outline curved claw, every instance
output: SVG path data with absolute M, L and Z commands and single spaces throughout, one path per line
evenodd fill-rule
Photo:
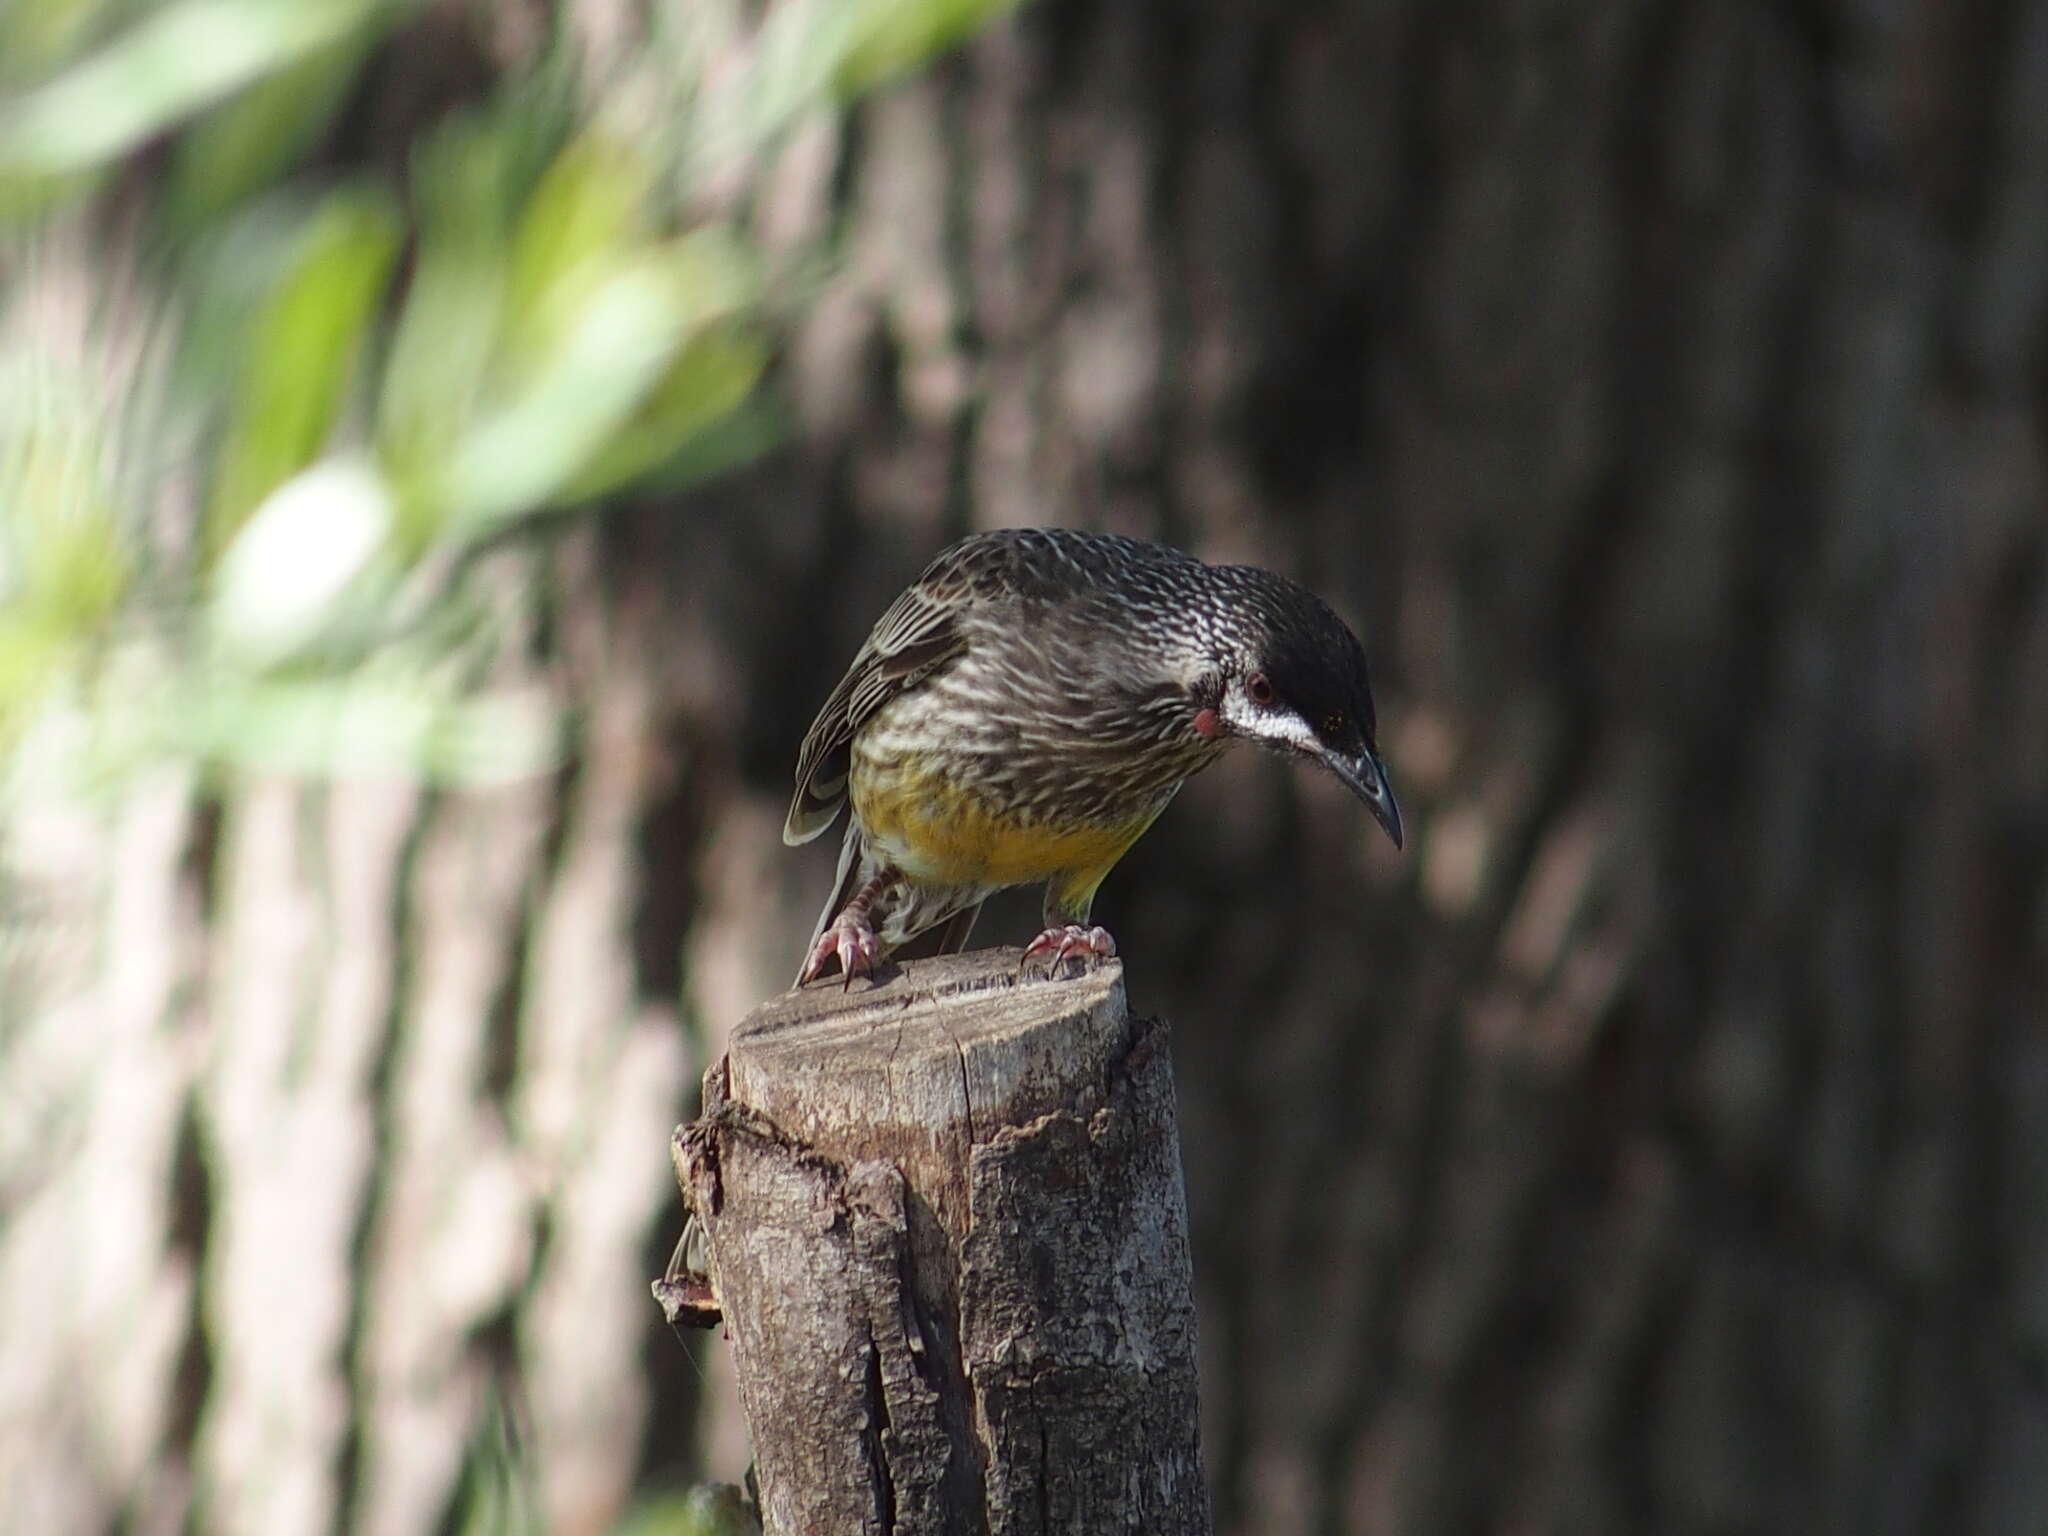
M 1079 956 L 1083 961 L 1083 972 L 1093 969 L 1101 960 L 1114 957 L 1117 951 L 1114 939 L 1105 928 L 1071 924 L 1049 928 L 1039 934 L 1025 949 L 1020 967 L 1020 975 L 1037 958 L 1049 956 L 1045 973 L 1048 979 L 1060 975 L 1069 956 Z
M 801 987 L 826 975 L 829 967 L 836 962 L 842 973 L 844 986 L 849 987 L 854 977 L 871 975 L 880 954 L 880 945 L 873 926 L 864 913 L 850 910 L 844 913 L 821 933 L 802 970 L 797 985 Z

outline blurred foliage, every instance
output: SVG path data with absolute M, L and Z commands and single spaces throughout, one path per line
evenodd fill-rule
M 15 772 L 91 776 L 161 753 L 309 772 L 379 766 L 460 778 L 534 770 L 555 751 L 546 701 L 487 688 L 488 663 L 526 622 L 488 558 L 541 515 L 702 478 L 762 450 L 778 424 L 762 386 L 788 282 L 771 283 L 744 221 L 750 186 L 783 137 L 968 33 L 1007 0 L 701 0 L 650 7 L 647 46 L 597 80 L 562 40 L 549 41 L 465 106 L 410 122 L 344 154 L 345 124 L 359 140 L 379 57 L 400 58 L 451 8 L 397 0 L 15 0 L 0 12 L 0 740 Z
M 476 0 L 0 0 L 0 810 L 121 781 L 135 766 L 166 761 L 309 774 L 392 770 L 462 783 L 537 771 L 558 755 L 563 700 L 505 680 L 540 628 L 539 547 L 603 498 L 670 491 L 745 460 L 773 442 L 780 422 L 766 385 L 778 322 L 828 277 L 830 261 L 762 251 L 748 228 L 752 189 L 785 139 L 965 34 L 1010 0 L 561 0 L 518 7 Z M 542 1529 L 534 1467 L 501 1403 L 467 1457 L 459 1528 L 499 1533 Z M 642 1504 L 622 1527 L 641 1536 L 730 1536 L 759 1529 L 736 1489 L 707 1488 Z M 577 55 L 573 8 L 595 2 L 644 22 L 645 34 L 613 61 Z M 18 936 L 17 912 L 0 902 L 0 961 Z
M 708 1484 L 681 1494 L 649 1501 L 641 1505 L 614 1529 L 613 1536 L 760 1536 L 761 1525 L 753 1506 L 741 1489 L 729 1484 Z

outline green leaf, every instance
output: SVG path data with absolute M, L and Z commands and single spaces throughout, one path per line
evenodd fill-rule
M 686 434 L 715 420 L 750 389 L 763 364 L 758 347 L 712 346 L 697 357 L 703 377 L 691 380 L 679 360 L 689 338 L 749 306 L 758 291 L 755 275 L 726 232 L 713 228 L 661 246 L 589 259 L 592 270 L 549 299 L 559 313 L 545 328 L 545 350 L 492 381 L 497 407 L 483 414 L 414 489 L 423 504 L 438 508 L 465 537 L 478 537 L 506 520 L 584 493 L 588 485 L 612 486 L 672 453 Z
M 400 541 L 415 553 L 433 540 L 445 525 L 450 510 L 441 494 L 446 460 L 482 408 L 498 340 L 504 278 L 501 252 L 467 246 L 431 252 L 417 268 L 393 344 L 378 404 L 376 441 L 379 458 L 400 496 Z
M 755 392 L 733 413 L 685 440 L 669 457 L 645 471 L 636 488 L 643 493 L 673 494 L 736 469 L 770 450 L 790 435 L 791 428 L 787 413 L 765 392 Z
M 249 354 L 239 380 L 207 523 L 209 550 L 220 551 L 262 497 L 320 455 L 348 396 L 366 336 L 376 318 L 403 233 L 395 208 L 381 194 L 350 192 L 332 195 L 308 223 L 295 256 L 265 299 L 248 342 Z
M 629 149 L 592 134 L 566 148 L 545 171 L 519 219 L 509 266 L 506 305 L 508 342 L 529 358 L 556 338 L 554 328 L 565 310 L 646 241 L 646 207 L 652 185 L 652 170 Z
M 77 641 L 95 638 L 117 611 L 133 577 L 133 561 L 118 511 L 104 479 L 108 440 L 81 398 L 12 378 L 0 399 L 0 604 Z
M 511 400 L 472 429 L 454 449 L 433 492 L 433 499 L 450 509 L 451 523 L 467 536 L 483 535 L 505 520 L 547 504 L 558 489 L 596 454 L 660 381 L 683 338 L 692 313 L 671 272 L 645 260 L 604 281 L 578 309 L 558 345 Z
M 736 35 L 698 23 L 706 34 L 698 44 L 708 52 L 691 59 L 692 72 L 704 75 L 690 106 L 684 133 L 685 179 L 696 186 L 718 188 L 748 170 L 750 162 L 805 115 L 832 105 L 834 79 L 856 37 L 858 5 L 846 0 L 784 0 L 769 8 L 747 46 Z M 707 56 L 731 55 L 738 63 L 711 65 Z
M 233 92 L 340 41 L 375 17 L 384 0 L 183 0 L 154 11 L 90 57 L 43 86 L 18 98 L 0 117 L 0 182 L 63 176 L 106 164 Z
M 664 378 L 638 411 L 561 490 L 560 499 L 570 503 L 591 500 L 622 487 L 672 460 L 694 439 L 727 419 L 749 399 L 766 366 L 769 351 L 763 338 L 751 332 L 721 327 L 698 335 L 682 350 Z
M 204 762 L 238 764 L 263 771 L 312 776 L 417 773 L 439 782 L 472 785 L 506 782 L 546 771 L 561 759 L 562 722 L 552 700 L 537 689 L 469 693 L 442 679 L 362 669 L 341 677 L 253 677 L 217 667 L 187 679 L 184 687 L 171 694 L 158 721 L 167 749 Z
M 507 308 L 508 252 L 518 210 L 530 179 L 540 173 L 532 160 L 538 141 L 549 136 L 554 116 L 544 99 L 531 122 L 523 117 L 507 125 L 483 114 L 460 116 L 441 127 L 413 157 L 413 200 L 420 230 L 415 268 L 389 354 L 377 405 L 376 447 L 387 476 L 400 493 L 400 544 L 414 554 L 442 534 L 450 511 L 444 494 L 447 457 L 487 406 L 503 347 Z
M 87 46 L 95 31 L 103 27 L 111 0 L 9 0 L 0 7 L 0 84 L 12 92 L 47 77 L 52 70 Z
M 837 70 L 834 83 L 842 96 L 855 96 L 925 63 L 934 55 L 962 41 L 997 16 L 1014 8 L 1018 0 L 867 0 L 859 8 L 854 37 Z
M 731 1484 L 706 1484 L 690 1489 L 687 1493 L 648 1500 L 637 1506 L 613 1532 L 611 1536 L 760 1536 L 761 1524 L 741 1489 Z
M 32 606 L 70 633 L 84 637 L 103 627 L 115 612 L 132 575 L 132 564 L 113 515 L 102 506 L 68 509 L 40 520 L 24 551 L 22 575 L 24 594 Z
M 0 609 L 0 758 L 4 756 L 38 704 L 69 670 L 74 639 L 45 613 Z
M 273 181 L 307 152 L 340 107 L 380 30 L 366 25 L 280 69 L 202 118 L 177 142 L 168 197 L 171 221 L 192 229 Z

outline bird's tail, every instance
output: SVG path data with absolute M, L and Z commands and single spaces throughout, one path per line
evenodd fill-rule
M 804 950 L 806 961 L 799 964 L 798 983 L 809 956 L 826 929 L 871 873 L 863 856 L 858 822 L 850 817 L 843 841 L 832 891 L 819 916 Z

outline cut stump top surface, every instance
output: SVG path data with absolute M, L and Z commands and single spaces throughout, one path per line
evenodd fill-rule
M 1111 1071 L 1128 1049 L 1130 1033 L 1121 965 L 1113 959 L 1084 974 L 1054 979 L 1020 976 L 1021 950 L 1008 948 L 908 962 L 847 990 L 828 982 L 783 994 L 761 1005 L 734 1031 L 729 1048 L 728 1094 L 813 1151 L 848 1164 L 879 1158 L 899 1164 L 914 1186 L 923 1185 L 941 1202 L 964 1173 L 968 1148 L 1057 1110 L 1088 1111 L 1106 1089 Z

